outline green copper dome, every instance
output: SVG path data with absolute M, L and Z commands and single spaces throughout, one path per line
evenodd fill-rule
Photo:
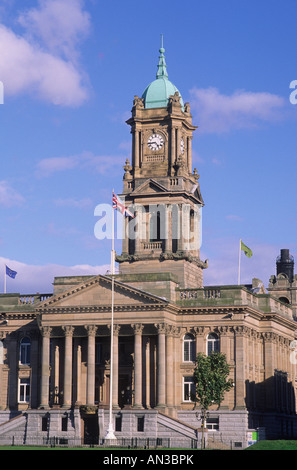
M 169 101 L 169 97 L 177 92 L 178 92 L 180 96 L 180 92 L 168 78 L 167 68 L 164 55 L 165 50 L 163 47 L 163 38 L 162 41 L 162 45 L 159 51 L 160 52 L 158 68 L 156 79 L 151 83 L 147 87 L 143 93 L 142 97 L 144 101 L 144 108 L 152 108 L 167 107 Z M 181 103 L 183 109 L 183 101 L 181 96 Z

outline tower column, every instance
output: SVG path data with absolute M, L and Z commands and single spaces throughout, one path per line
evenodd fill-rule
M 140 135 L 139 130 L 135 127 L 133 135 L 133 140 L 134 158 L 134 165 L 135 169 L 139 169 L 140 165 L 140 151 L 139 153 L 140 145 Z
M 176 159 L 176 130 L 174 126 L 172 124 L 171 129 L 171 144 L 170 163 L 171 173 L 173 176 L 174 172 L 173 167 L 175 163 Z
M 184 215 L 183 206 L 182 204 L 178 204 L 178 225 L 179 223 L 178 230 L 178 241 L 177 245 L 178 247 L 178 251 L 183 251 L 184 249 L 184 236 L 183 231 Z
M 188 170 L 191 175 L 192 171 L 192 137 L 188 136 L 187 141 L 187 156 Z
M 172 250 L 172 210 L 170 209 L 170 205 L 166 205 L 165 212 L 165 252 L 171 252 Z

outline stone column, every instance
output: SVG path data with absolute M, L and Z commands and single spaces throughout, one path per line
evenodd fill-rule
M 155 326 L 158 331 L 158 343 L 157 366 L 157 380 L 158 384 L 157 397 L 157 408 L 164 408 L 166 403 L 166 345 L 165 324 L 163 323 L 161 324 L 156 324 Z
M 135 211 L 135 215 L 137 222 L 137 231 L 132 235 L 134 235 L 135 245 L 135 253 L 139 253 L 140 250 L 141 252 L 141 244 L 142 226 L 142 214 L 141 210 L 137 209 L 137 211 Z
M 128 225 L 128 221 L 129 221 L 128 217 L 124 217 L 123 220 L 123 234 L 122 251 L 123 255 L 128 255 L 129 253 L 129 238 Z
M 150 407 L 150 339 L 148 338 L 146 338 L 145 349 L 145 360 L 146 370 L 145 368 L 146 375 L 145 380 L 146 388 L 146 392 L 145 394 L 146 398 L 146 402 L 145 404 L 147 409 L 151 408 Z
M 80 343 L 77 347 L 76 362 L 76 373 L 77 377 L 76 382 L 76 404 L 79 405 L 81 404 L 81 352 L 81 346 Z
M 87 405 L 94 405 L 95 401 L 95 337 L 97 329 L 97 326 L 93 325 L 86 325 L 85 328 L 88 333 L 88 347 L 87 370 Z
M 120 325 L 114 325 L 113 332 L 113 383 L 112 398 L 112 402 L 113 408 L 119 408 L 118 399 L 118 366 L 119 362 L 118 343 L 119 337 Z
M 8 384 L 9 390 L 8 395 L 8 407 L 13 409 L 17 409 L 18 399 L 18 365 L 19 355 L 17 338 L 12 335 L 12 337 L 8 336 L 7 341 L 7 356 L 9 359 L 9 377 Z
M 134 152 L 134 163 L 135 169 L 138 169 L 140 166 L 140 156 L 139 152 L 140 144 L 140 138 L 139 131 L 136 127 L 133 136 L 134 144 L 133 148 Z
M 176 158 L 176 130 L 172 125 L 171 130 L 171 150 L 170 155 L 171 159 L 170 164 L 171 169 L 173 169 L 174 164 L 175 166 Z
M 40 408 L 48 408 L 49 404 L 49 386 L 50 364 L 50 338 L 51 328 L 47 326 L 45 327 L 41 327 L 42 341 L 42 351 L 41 374 L 41 401 Z
M 63 326 L 62 329 L 64 330 L 65 338 L 64 362 L 64 392 L 63 407 L 67 408 L 71 407 L 72 399 L 72 341 L 74 328 L 71 326 Z
M 174 404 L 174 390 L 173 375 L 174 359 L 173 342 L 174 328 L 171 324 L 166 326 L 167 338 L 167 343 L 166 366 L 166 384 L 167 398 L 166 403 L 168 407 L 173 408 Z
M 239 326 L 234 328 L 235 330 L 235 365 L 236 363 L 235 372 L 235 409 L 245 409 L 246 407 L 245 399 L 246 393 L 246 379 L 247 375 L 246 370 L 247 360 L 247 351 L 246 338 L 247 328 Z
M 192 329 L 194 329 L 196 336 L 196 357 L 199 352 L 200 352 L 205 354 L 206 352 L 204 336 L 204 327 L 195 327 Z
M 232 379 L 235 384 L 234 373 L 235 373 L 234 360 L 234 335 L 233 326 L 219 326 L 220 340 L 220 352 L 225 354 L 227 363 L 230 367 L 230 373 L 227 379 Z M 229 392 L 225 394 L 223 401 L 220 406 L 221 409 L 228 409 L 233 410 L 235 403 L 234 391 L 233 387 Z
M 178 241 L 177 245 L 178 247 L 178 251 L 184 251 L 184 238 L 183 229 L 184 217 L 183 204 L 178 204 L 178 222 L 179 226 L 178 235 Z
M 264 341 L 264 355 L 265 373 L 264 379 L 266 383 L 265 390 L 265 404 L 266 408 L 271 409 L 275 409 L 275 389 L 274 391 L 275 383 L 275 369 L 277 368 L 275 363 L 276 359 L 275 349 L 277 337 L 274 333 L 268 332 L 263 333 Z
M 187 141 L 187 156 L 188 170 L 191 175 L 192 172 L 192 141 L 192 137 L 190 136 L 188 136 Z
M 134 400 L 134 408 L 142 408 L 142 336 L 143 324 L 134 324 L 132 326 L 134 330 L 134 393 L 135 391 Z

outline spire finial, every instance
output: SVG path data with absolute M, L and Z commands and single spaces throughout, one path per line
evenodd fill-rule
M 161 34 L 161 47 L 159 50 L 160 53 L 158 67 L 157 75 L 157 79 L 160 78 L 168 78 L 167 68 L 164 54 L 165 50 L 163 46 L 163 34 Z

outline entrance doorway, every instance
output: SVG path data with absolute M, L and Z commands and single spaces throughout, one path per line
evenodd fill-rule
M 128 374 L 121 374 L 119 375 L 119 379 L 118 386 L 119 384 L 118 392 L 118 396 L 119 404 L 120 408 L 128 407 L 132 405 L 132 397 L 133 393 L 132 389 L 131 376 Z
M 92 414 L 84 415 L 83 418 L 84 429 L 83 438 L 84 444 L 91 445 L 97 445 L 99 442 L 99 430 L 98 417 L 97 412 L 96 414 Z

